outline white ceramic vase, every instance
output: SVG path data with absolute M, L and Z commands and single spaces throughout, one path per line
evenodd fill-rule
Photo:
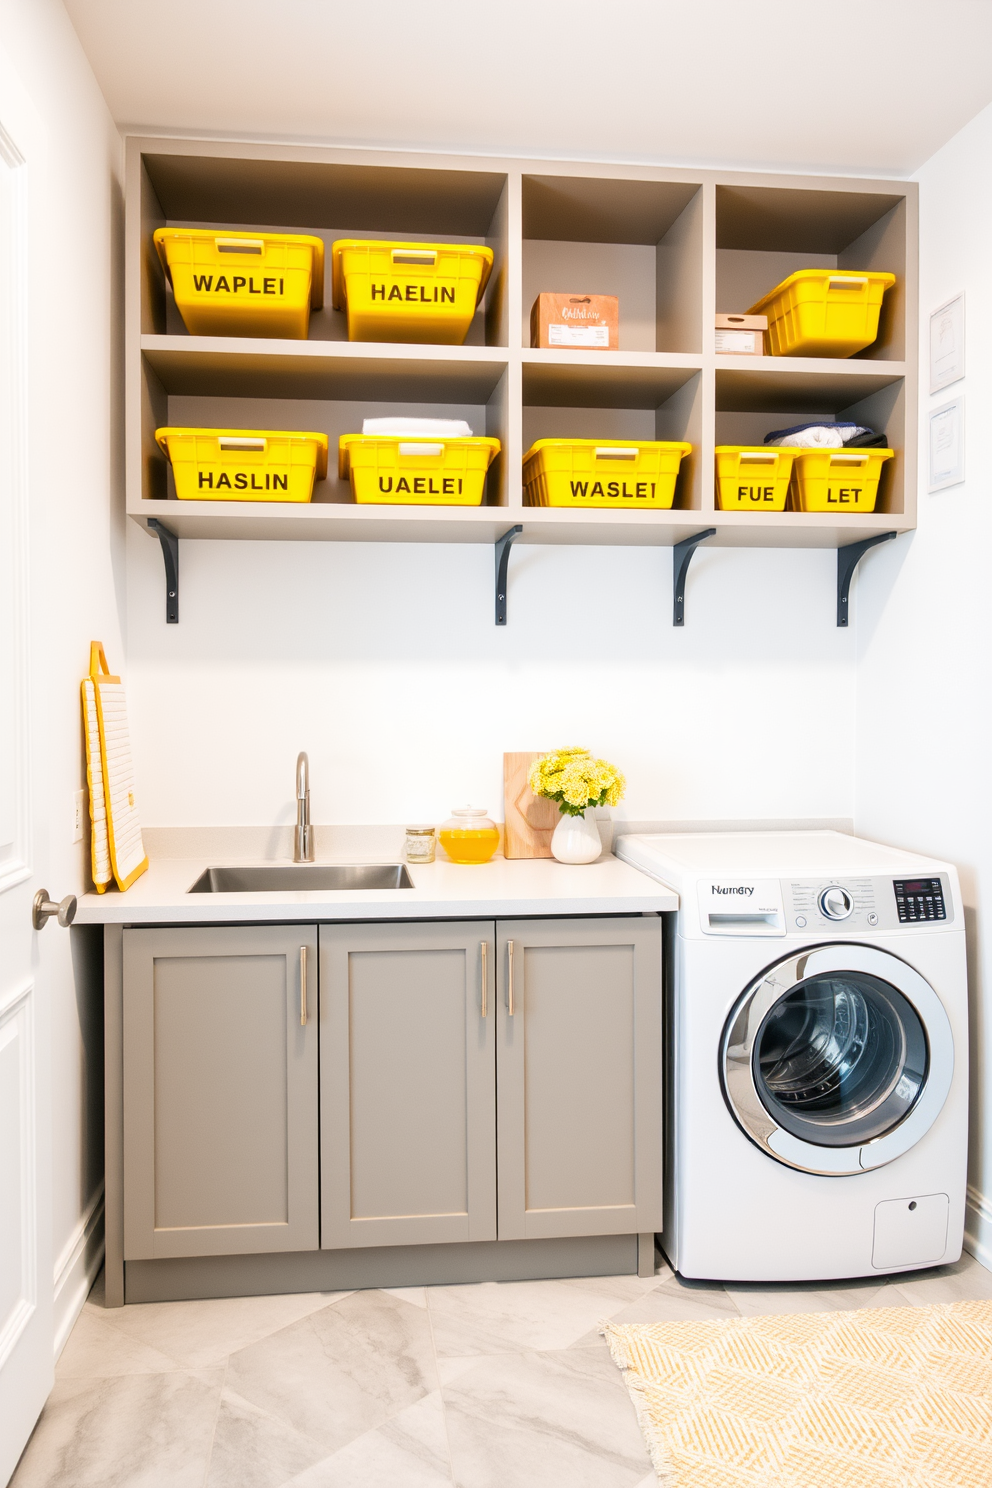
M 592 862 L 601 857 L 602 845 L 596 821 L 590 816 L 573 816 L 562 813 L 551 838 L 551 852 L 559 862 L 570 864 L 584 864 Z

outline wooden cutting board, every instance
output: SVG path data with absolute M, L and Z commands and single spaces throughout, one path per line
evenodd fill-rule
M 547 751 L 504 753 L 504 856 L 508 859 L 552 857 L 550 841 L 560 815 L 557 803 L 534 795 L 527 782 L 530 766 Z

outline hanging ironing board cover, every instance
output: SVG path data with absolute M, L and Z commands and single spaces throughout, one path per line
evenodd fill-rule
M 90 657 L 90 675 L 82 682 L 82 702 L 91 826 L 92 877 L 97 891 L 103 893 L 112 877 L 123 892 L 148 868 L 135 803 L 134 775 L 128 731 L 125 693 L 119 677 L 110 675 L 102 643 L 92 642 Z

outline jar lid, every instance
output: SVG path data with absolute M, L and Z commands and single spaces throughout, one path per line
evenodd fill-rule
M 459 817 L 472 817 L 485 816 L 487 813 L 487 808 L 483 807 L 465 806 L 458 808 L 452 808 L 452 815 Z
M 436 830 L 434 826 L 408 826 L 404 829 L 407 835 L 433 835 Z

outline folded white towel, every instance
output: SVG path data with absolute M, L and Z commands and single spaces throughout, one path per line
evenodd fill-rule
M 398 417 L 365 418 L 362 429 L 363 435 L 405 438 L 426 437 L 472 437 L 473 430 L 466 420 Z

